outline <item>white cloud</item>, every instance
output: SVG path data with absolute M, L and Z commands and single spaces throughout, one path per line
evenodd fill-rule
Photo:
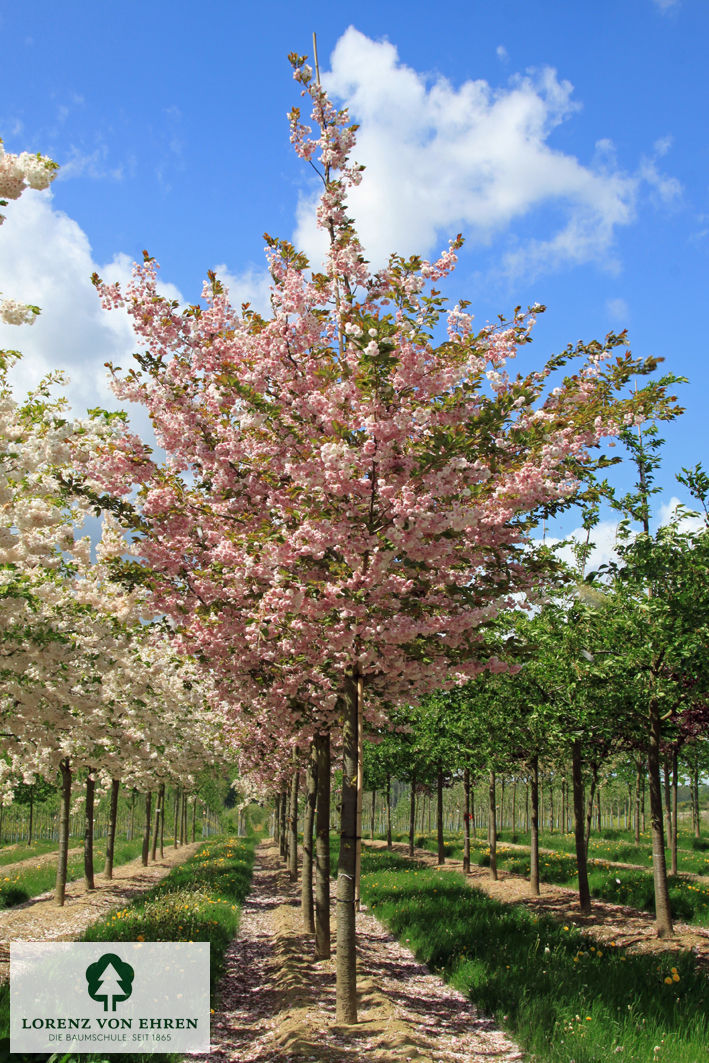
M 660 525 L 666 525 L 677 518 L 679 508 L 682 504 L 678 498 L 674 496 L 668 502 L 660 505 L 658 513 L 658 520 Z M 691 532 L 698 531 L 705 527 L 705 519 L 701 516 L 692 516 L 687 513 L 679 515 L 678 526 L 682 531 Z M 691 507 L 683 507 L 687 509 Z
M 264 316 L 269 316 L 271 311 L 270 304 L 270 295 L 271 277 L 267 270 L 253 267 L 236 274 L 232 273 L 225 264 L 214 266 L 214 271 L 219 279 L 228 291 L 231 305 L 239 312 L 242 304 L 248 302 L 252 309 Z
M 607 300 L 606 305 L 606 310 L 609 317 L 615 324 L 626 326 L 630 315 L 627 302 L 622 298 L 618 297 Z
M 679 7 L 681 0 L 652 0 L 655 5 L 663 14 Z
M 0 231 L 0 291 L 7 297 L 40 306 L 42 313 L 32 326 L 16 327 L 0 323 L 0 348 L 20 349 L 23 358 L 11 375 L 19 397 L 35 386 L 46 373 L 62 368 L 71 379 L 67 394 L 76 415 L 95 405 L 116 409 L 120 406 L 109 389 L 106 360 L 127 368 L 137 344 L 128 316 L 122 310 L 104 311 L 89 278 L 95 270 L 107 281 L 127 281 L 132 265 L 127 255 L 117 254 L 108 264 L 95 263 L 87 236 L 76 222 L 53 207 L 51 192 L 27 192 L 7 209 L 7 218 Z M 146 439 L 150 430 L 144 412 L 133 407 L 131 420 Z M 182 299 L 174 285 L 160 286 L 170 298 Z
M 618 559 L 615 550 L 618 525 L 617 521 L 600 521 L 597 526 L 592 529 L 590 538 L 593 546 L 585 566 L 585 574 L 595 571 L 602 565 Z M 576 568 L 577 564 L 571 544 L 561 548 L 558 552 L 559 557 L 568 564 Z M 587 534 L 585 528 L 576 528 L 566 537 L 580 544 L 586 542 Z M 546 545 L 552 546 L 557 544 L 562 540 L 548 536 L 545 539 Z
M 506 252 L 503 263 L 506 273 L 533 272 L 592 260 L 612 269 L 617 264 L 612 248 L 617 229 L 634 221 L 639 186 L 649 180 L 662 196 L 671 197 L 677 188 L 657 171 L 654 159 L 644 164 L 644 173 L 628 174 L 619 169 L 607 147 L 588 165 L 550 145 L 553 130 L 579 110 L 571 84 L 549 67 L 513 77 L 504 88 L 496 89 L 484 80 L 466 81 L 458 89 L 443 77 L 428 78 L 402 63 L 392 43 L 371 40 L 351 26 L 337 43 L 323 83 L 334 96 L 345 101 L 360 126 L 354 157 L 367 167 L 361 185 L 351 193 L 350 202 L 366 252 L 375 265 L 381 264 L 392 250 L 404 254 L 434 252 L 459 230 L 478 244 L 485 244 L 540 208 L 554 208 L 543 236 Z M 303 197 L 299 205 L 295 241 L 315 261 L 320 261 L 325 243 L 314 222 L 314 198 Z
M 496 49 L 496 54 L 499 60 L 503 63 L 507 63 L 509 60 L 509 54 L 506 48 L 503 44 L 499 44 Z

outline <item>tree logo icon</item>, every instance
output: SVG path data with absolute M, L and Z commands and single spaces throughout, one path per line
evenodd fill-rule
M 103 1001 L 104 1011 L 115 1011 L 117 1002 L 126 1001 L 131 995 L 134 976 L 134 968 L 114 953 L 106 953 L 87 968 L 85 973 L 88 985 L 88 993 L 91 998 L 97 1001 Z

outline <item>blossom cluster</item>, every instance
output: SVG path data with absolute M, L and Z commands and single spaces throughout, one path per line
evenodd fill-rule
M 538 308 L 474 333 L 471 316 L 459 305 L 449 313 L 432 284 L 454 269 L 460 237 L 434 263 L 392 255 L 386 268 L 370 274 L 347 209 L 347 192 L 361 177 L 361 168 L 349 160 L 356 133 L 345 111 L 336 111 L 300 57 L 294 57 L 296 78 L 312 103 L 312 128 L 291 113 L 291 136 L 298 154 L 320 166 L 324 187 L 316 218 L 330 241 L 323 272 L 316 272 L 288 242 L 269 239 L 272 317 L 235 311 L 218 282 L 205 286 L 203 305 L 182 311 L 159 294 L 154 259 L 136 268 L 127 289 L 95 281 L 105 307 L 126 307 L 143 350 L 138 369 L 112 377 L 117 396 L 145 405 L 167 459 L 161 466 L 129 436 L 114 438 L 92 468 L 96 490 L 136 499 L 144 529 L 136 547 L 153 577 L 153 602 L 180 632 L 180 648 L 207 663 L 222 703 L 228 706 L 244 769 L 273 782 L 287 769 L 295 746 L 302 747 L 323 727 L 338 733 L 344 685 L 357 679 L 365 686 L 367 720 L 374 725 L 396 705 L 502 665 L 484 651 L 484 626 L 537 579 L 523 562 L 527 530 L 537 515 L 567 506 L 598 443 L 663 397 L 658 390 L 620 397 L 628 378 L 647 369 L 625 351 L 623 336 L 569 350 L 541 368 L 511 374 L 510 363 L 526 352 Z M 568 372 L 560 386 L 550 389 L 551 376 L 563 367 Z

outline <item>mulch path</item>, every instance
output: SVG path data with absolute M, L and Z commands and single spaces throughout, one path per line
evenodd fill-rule
M 657 939 L 653 914 L 632 907 L 593 899 L 591 915 L 585 916 L 578 911 L 578 894 L 574 889 L 546 883 L 540 883 L 540 896 L 530 896 L 528 879 L 504 870 L 498 870 L 498 881 L 492 879 L 488 868 L 472 865 L 467 877 L 470 884 L 484 891 L 492 897 L 506 903 L 521 904 L 536 914 L 548 914 L 564 924 L 575 926 L 602 942 L 645 952 L 672 952 L 691 950 L 697 959 L 698 964 L 709 972 L 709 929 L 676 922 L 674 926 L 675 934 L 672 939 Z M 436 855 L 428 850 L 416 848 L 414 858 L 429 866 L 438 866 Z M 461 860 L 448 857 L 442 868 L 462 873 L 463 867 Z M 408 846 L 404 843 L 394 843 L 393 850 L 403 855 L 408 855 Z M 364 843 L 375 848 L 383 848 L 386 842 L 377 841 Z
M 243 907 L 239 933 L 227 952 L 226 967 L 213 1020 L 211 1054 L 190 1058 L 208 1063 L 438 1063 L 512 1063 L 524 1058 L 518 1047 L 490 1020 L 480 1017 L 468 999 L 433 975 L 387 933 L 372 915 L 364 910 L 357 916 L 359 1022 L 353 1027 L 336 1024 L 334 959 L 314 963 L 312 936 L 303 930 L 299 908 L 299 886 L 291 882 L 274 845 L 263 842 L 257 850 L 252 890 Z
M 164 857 L 144 868 L 140 858 L 115 867 L 112 880 L 107 880 L 101 872 L 95 876 L 96 890 L 88 891 L 82 878 L 67 884 L 65 904 L 62 908 L 55 903 L 52 893 L 44 893 L 18 906 L 0 911 L 0 983 L 9 977 L 10 942 L 14 940 L 41 941 L 66 941 L 76 939 L 90 925 L 107 912 L 130 902 L 164 878 L 173 867 L 183 862 L 196 851 L 201 843 L 191 843 L 176 849 L 166 848 Z

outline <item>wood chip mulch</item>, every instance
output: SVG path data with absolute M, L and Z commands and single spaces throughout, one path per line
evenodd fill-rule
M 9 977 L 10 942 L 14 940 L 39 941 L 67 941 L 76 939 L 90 925 L 110 910 L 124 906 L 165 877 L 173 867 L 183 862 L 196 851 L 201 843 L 191 843 L 175 849 L 166 847 L 164 857 L 144 868 L 140 858 L 115 867 L 112 880 L 107 880 L 102 873 L 96 875 L 96 890 L 88 891 L 82 878 L 67 884 L 65 905 L 61 908 L 55 903 L 52 893 L 44 893 L 22 904 L 0 912 L 0 983 Z
M 243 907 L 239 933 L 226 954 L 226 968 L 213 1018 L 212 1051 L 208 1056 L 190 1057 L 197 1063 L 371 1063 L 511 1063 L 525 1058 L 517 1046 L 490 1020 L 480 1017 L 470 1001 L 417 962 L 410 951 L 393 939 L 369 912 L 363 910 L 357 916 L 359 1021 L 356 1026 L 339 1025 L 335 1020 L 334 960 L 314 963 L 312 936 L 303 930 L 299 908 L 299 887 L 291 882 L 274 846 L 263 843 L 257 850 L 252 890 Z

